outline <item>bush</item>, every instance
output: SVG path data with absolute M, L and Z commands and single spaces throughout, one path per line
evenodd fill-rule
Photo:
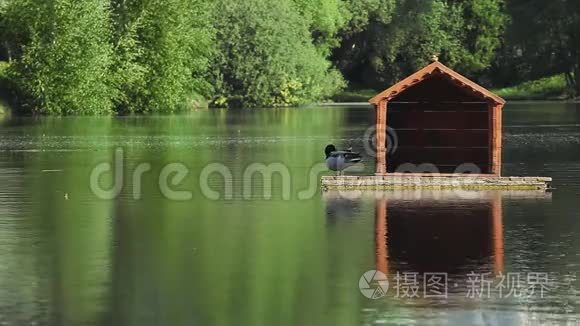
M 9 66 L 10 66 L 8 62 L 0 61 L 0 92 L 4 89 L 6 88 L 6 83 L 7 83 L 9 79 L 8 76 Z
M 535 100 L 556 99 L 560 99 L 564 97 L 572 97 L 570 93 L 571 91 L 567 85 L 566 80 L 564 75 L 555 75 L 557 76 L 548 77 L 537 80 L 526 82 L 512 87 L 495 90 L 498 95 L 511 100 Z
M 0 99 L 0 117 L 5 116 L 9 114 L 10 114 L 10 110 L 6 102 L 1 98 Z
M 380 91 L 369 89 L 350 89 L 336 95 L 332 98 L 334 102 L 350 103 L 359 102 L 363 102 L 365 103 L 378 94 Z
M 9 104 L 11 98 L 10 94 L 12 89 L 10 76 L 9 75 L 9 71 L 10 66 L 8 62 L 0 61 L 0 116 L 5 115 L 10 112 L 9 108 Z

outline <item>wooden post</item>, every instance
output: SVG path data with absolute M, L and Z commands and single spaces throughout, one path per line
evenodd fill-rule
M 502 128 L 502 112 L 503 104 L 491 104 L 489 112 L 490 119 L 489 124 L 489 135 L 490 143 L 489 141 L 490 155 L 490 174 L 497 176 L 501 176 L 502 158 L 502 139 L 503 135 Z
M 375 251 L 376 255 L 375 260 L 376 270 L 383 272 L 386 275 L 388 275 L 388 246 L 387 242 L 388 232 L 387 222 L 388 224 L 387 215 L 387 199 L 385 198 L 377 199 L 375 210 Z
M 376 111 L 376 175 L 385 175 L 387 172 L 387 160 L 386 137 L 387 115 L 387 101 L 383 100 L 375 107 Z
M 495 106 L 496 114 L 496 135 L 497 133 L 496 142 L 496 147 L 497 151 L 496 156 L 496 171 L 497 176 L 501 176 L 502 172 L 502 166 L 503 162 L 502 158 L 503 152 L 503 104 L 499 104 Z

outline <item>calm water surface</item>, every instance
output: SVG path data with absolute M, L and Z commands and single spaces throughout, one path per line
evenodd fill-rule
M 162 117 L 87 118 L 11 118 L 0 121 L 0 324 L 28 325 L 327 325 L 388 324 L 531 325 L 580 323 L 580 282 L 576 280 L 580 261 L 580 104 L 511 104 L 505 108 L 504 171 L 506 175 L 553 176 L 555 189 L 551 194 L 489 192 L 459 196 L 454 193 L 317 193 L 302 201 L 297 195 L 319 179 L 310 177 L 313 168 L 323 160 L 323 147 L 330 142 L 363 150 L 362 137 L 373 121 L 372 111 L 361 108 L 329 108 L 229 111 L 199 111 L 184 116 Z M 99 199 L 90 188 L 90 172 L 101 163 L 113 161 L 118 148 L 123 149 L 123 188 L 114 200 Z M 285 200 L 281 178 L 274 177 L 272 199 L 263 199 L 264 181 L 244 182 L 243 173 L 253 163 L 282 163 L 290 172 L 291 198 Z M 548 273 L 547 293 L 525 297 L 494 286 L 503 279 L 493 276 L 512 272 L 521 274 L 525 287 L 530 273 Z M 171 189 L 193 192 L 193 199 L 181 201 L 168 200 L 159 187 L 159 177 L 164 165 L 180 162 L 190 169 L 186 178 Z M 386 296 L 375 301 L 362 296 L 358 282 L 364 272 L 377 269 L 386 273 L 390 286 Z M 214 173 L 207 183 L 221 198 L 208 200 L 200 188 L 200 175 L 205 166 L 218 163 L 232 171 L 233 198 L 227 198 L 223 179 Z M 448 273 L 448 298 L 423 296 L 428 272 Z M 470 275 L 491 274 L 492 289 L 481 296 L 471 297 Z M 131 175 L 142 162 L 152 165 L 136 185 Z M 375 167 L 371 157 L 362 170 L 354 173 L 371 173 Z M 103 188 L 112 183 L 113 175 L 101 179 Z M 244 197 L 244 186 L 251 191 Z M 415 288 L 419 297 L 411 297 Z

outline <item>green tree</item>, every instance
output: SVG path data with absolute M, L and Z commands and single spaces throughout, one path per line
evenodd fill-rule
M 3 32 L 11 37 L 10 41 L 19 43 L 7 45 L 6 49 L 12 49 L 10 57 L 14 60 L 11 66 L 11 78 L 22 97 L 20 100 L 23 111 L 47 114 L 108 114 L 111 110 L 111 87 L 109 70 L 112 60 L 112 53 L 109 41 L 108 3 L 104 0 L 11 0 L 8 4 L 9 24 L 3 27 L 10 29 Z
M 535 0 L 527 1 L 521 0 L 507 0 L 508 8 L 511 18 L 511 22 L 508 29 L 506 44 L 503 49 L 500 60 L 496 63 L 496 71 L 500 77 L 497 82 L 511 84 L 524 80 L 535 79 L 556 74 L 565 74 L 570 88 L 576 96 L 580 96 L 580 3 L 576 0 L 547 1 Z
M 339 31 L 344 28 L 350 18 L 350 13 L 347 8 L 346 3 L 342 0 L 293 0 L 299 13 L 307 23 L 311 32 L 314 43 L 319 49 L 327 51 L 340 45 Z
M 141 0 L 113 0 L 114 41 L 116 60 L 115 66 L 116 86 L 119 91 L 118 96 L 115 100 L 117 109 L 122 112 L 173 112 L 189 104 L 188 101 L 209 94 L 209 86 L 206 80 L 208 60 L 212 50 L 212 30 L 208 23 L 211 9 L 209 0 L 169 0 L 165 2 Z
M 386 0 L 357 3 L 353 1 L 350 6 L 353 19 L 348 29 L 344 31 L 344 41 L 340 49 L 335 50 L 334 58 L 348 79 L 360 85 L 377 88 L 390 84 L 428 63 L 433 54 L 439 54 L 443 62 L 458 69 L 467 74 L 475 74 L 489 67 L 499 45 L 506 21 L 502 0 Z M 366 11 L 362 5 L 368 6 Z
M 464 28 L 462 42 L 466 46 L 466 51 L 461 59 L 461 67 L 469 73 L 479 72 L 488 68 L 496 57 L 498 49 L 501 47 L 507 23 L 509 22 L 509 17 L 506 12 L 504 0 L 472 0 L 468 1 L 463 1 L 462 7 L 463 11 L 463 24 Z
M 332 60 L 350 83 L 359 86 L 381 87 L 384 82 L 376 66 L 381 64 L 381 53 L 385 45 L 381 44 L 392 37 L 384 34 L 392 19 L 397 5 L 397 0 L 346 0 L 346 5 L 350 20 L 340 32 L 341 45 L 333 51 Z
M 14 28 L 10 28 L 13 22 L 14 13 L 12 12 L 14 7 L 12 0 L 0 0 L 0 61 L 11 61 L 13 56 L 12 52 L 16 50 L 15 45 L 15 35 L 16 30 Z
M 386 24 L 390 23 L 398 0 L 345 0 L 345 5 L 349 14 L 349 20 L 342 32 L 346 36 L 356 33 L 361 32 L 366 29 L 372 24 Z
M 282 106 L 295 105 L 323 99 L 333 94 L 341 87 L 343 82 L 339 73 L 331 67 L 324 51 L 317 48 L 313 43 L 310 30 L 310 25 L 296 9 L 295 4 L 290 0 L 275 1 L 255 0 L 217 0 L 214 17 L 218 50 L 212 62 L 212 79 L 216 88 L 215 105 L 240 106 Z
M 7 44 L 8 46 L 8 41 L 5 34 L 6 28 L 5 24 L 6 18 L 6 10 L 7 4 L 5 0 L 0 0 L 0 61 L 6 61 L 9 56 L 7 52 L 8 52 Z

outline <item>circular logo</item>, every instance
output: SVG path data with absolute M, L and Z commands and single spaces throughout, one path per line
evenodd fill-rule
M 375 270 L 371 270 L 364 273 L 361 277 L 359 281 L 359 288 L 362 294 L 366 297 L 370 299 L 378 299 L 382 298 L 386 295 L 389 288 L 389 283 L 386 275 L 379 271 Z
M 377 133 L 376 126 L 370 126 L 365 132 L 363 139 L 363 143 L 365 151 L 370 157 L 377 157 Z M 386 144 L 385 144 L 388 154 L 394 154 L 397 150 L 399 146 L 399 142 L 398 135 L 395 129 L 387 126 L 385 135 L 386 139 Z

